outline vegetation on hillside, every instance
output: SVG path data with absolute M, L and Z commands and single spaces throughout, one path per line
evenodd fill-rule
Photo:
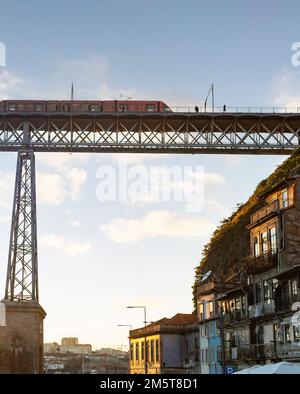
M 224 280 L 242 268 L 244 259 L 249 255 L 249 230 L 245 229 L 249 223 L 251 214 L 265 204 L 261 195 L 278 184 L 284 179 L 290 176 L 294 169 L 300 168 L 300 148 L 295 153 L 286 160 L 266 179 L 260 182 L 252 195 L 246 203 L 238 205 L 236 209 L 229 218 L 223 219 L 213 234 L 209 243 L 204 248 L 199 266 L 196 269 L 196 278 L 211 269 L 215 276 L 220 277 Z M 196 279 L 193 285 L 193 292 L 194 306 L 196 299 Z

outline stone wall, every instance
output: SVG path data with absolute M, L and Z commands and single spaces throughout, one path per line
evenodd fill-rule
M 0 373 L 19 373 L 23 374 L 28 373 L 34 374 L 43 373 L 43 321 L 46 315 L 41 306 L 36 302 L 12 302 L 5 300 L 4 303 L 6 311 L 6 326 L 0 326 Z

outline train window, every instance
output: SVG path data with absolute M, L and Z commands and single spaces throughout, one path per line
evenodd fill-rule
M 72 111 L 79 111 L 80 109 L 80 104 L 72 104 Z
M 123 104 L 119 105 L 119 112 L 127 112 L 127 105 L 126 104 Z
M 85 103 L 83 104 L 81 104 L 80 109 L 81 107 L 81 111 L 88 111 L 89 109 L 89 105 Z
M 63 104 L 62 109 L 65 113 L 66 112 L 70 111 L 70 106 L 67 104 Z
M 51 111 L 57 111 L 57 104 L 53 103 L 49 103 L 51 104 L 48 104 L 48 110 Z
M 172 112 L 170 108 L 167 106 L 165 106 L 165 111 L 168 112 Z
M 91 104 L 90 106 L 90 110 L 91 112 L 95 112 L 99 111 L 99 105 L 97 104 Z
M 156 109 L 154 104 L 147 104 L 146 108 L 147 112 L 154 112 L 155 110 Z
M 8 110 L 11 111 L 16 111 L 17 107 L 16 104 L 8 104 Z
M 43 108 L 43 104 L 36 104 L 35 107 L 35 111 L 43 111 L 44 107 Z

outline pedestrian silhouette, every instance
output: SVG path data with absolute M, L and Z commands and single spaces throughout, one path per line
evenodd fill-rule
M 198 113 L 199 111 L 199 107 L 197 105 L 193 108 L 196 110 L 194 111 Z
M 226 112 L 226 105 L 224 105 L 223 108 L 223 112 Z

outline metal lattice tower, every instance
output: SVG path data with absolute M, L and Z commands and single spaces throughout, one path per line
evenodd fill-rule
M 18 152 L 12 217 L 11 230 L 9 249 L 5 299 L 12 301 L 24 302 L 25 301 L 38 301 L 38 270 L 37 247 L 36 208 L 35 168 L 35 159 L 33 151 Z

